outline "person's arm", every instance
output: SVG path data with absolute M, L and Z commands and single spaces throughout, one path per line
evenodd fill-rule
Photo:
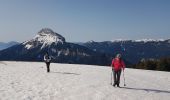
M 44 61 L 46 61 L 47 60 L 45 56 L 44 57 Z
M 49 56 L 49 61 L 51 61 L 51 56 Z

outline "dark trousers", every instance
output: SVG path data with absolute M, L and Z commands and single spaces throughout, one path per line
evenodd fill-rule
M 46 62 L 47 70 L 47 72 L 50 72 L 50 62 Z
M 120 80 L 121 70 L 117 70 L 119 71 L 114 71 L 114 87 L 116 84 L 119 88 Z

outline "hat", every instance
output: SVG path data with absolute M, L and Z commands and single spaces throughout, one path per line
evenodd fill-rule
M 121 58 L 121 54 L 117 54 L 116 57 L 117 58 Z

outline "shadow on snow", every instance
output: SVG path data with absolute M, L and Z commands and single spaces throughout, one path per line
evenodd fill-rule
M 139 88 L 135 88 L 127 87 L 121 87 L 121 88 L 133 90 L 142 90 L 148 92 L 163 93 L 170 93 L 170 91 L 164 90 L 152 89 Z
M 70 74 L 75 75 L 79 75 L 81 74 L 67 72 L 51 72 L 49 73 L 53 73 L 66 74 Z

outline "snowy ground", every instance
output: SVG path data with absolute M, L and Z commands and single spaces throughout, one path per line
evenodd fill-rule
M 125 73 L 126 83 L 127 87 L 123 87 L 123 78 L 121 75 L 121 84 L 122 88 L 116 88 L 110 85 L 111 75 L 111 69 L 108 67 L 97 66 L 85 65 L 57 64 L 51 63 L 51 72 L 46 74 L 46 68 L 44 63 L 30 62 L 0 62 L 0 100 L 170 100 L 170 72 L 148 71 L 144 70 L 130 69 L 126 69 Z

